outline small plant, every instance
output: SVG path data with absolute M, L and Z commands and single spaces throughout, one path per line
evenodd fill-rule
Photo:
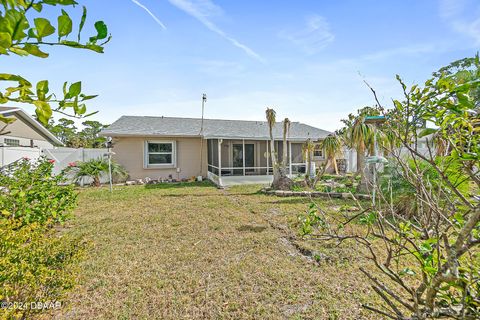
M 103 159 L 93 159 L 85 162 L 79 162 L 74 165 L 69 167 L 69 171 L 70 170 L 74 172 L 74 178 L 77 183 L 81 182 L 85 178 L 90 178 L 93 180 L 92 184 L 98 188 L 101 184 L 101 177 L 109 173 L 109 165 L 107 160 Z M 126 178 L 128 175 L 127 171 L 120 165 L 112 160 L 111 164 L 112 178 L 119 179 Z

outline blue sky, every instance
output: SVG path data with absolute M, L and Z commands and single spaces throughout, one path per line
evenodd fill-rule
M 88 25 L 97 20 L 105 20 L 113 37 L 103 55 L 65 48 L 47 48 L 51 54 L 49 59 L 10 56 L 4 59 L 4 71 L 23 75 L 33 81 L 48 79 L 52 81 L 51 88 L 60 93 L 63 81 L 83 81 L 84 93 L 100 95 L 89 104 L 89 110 L 100 110 L 92 119 L 110 123 L 122 115 L 146 115 L 196 117 L 201 115 L 201 94 L 208 93 L 205 117 L 263 120 L 265 107 L 274 107 L 280 119 L 285 117 L 329 130 L 336 130 L 340 125 L 339 120 L 360 107 L 374 104 L 373 98 L 362 80 L 367 80 L 377 91 L 384 104 L 401 93 L 394 74 L 400 74 L 408 84 L 424 82 L 432 72 L 454 60 L 474 55 L 480 47 L 480 2 L 476 0 L 357 0 L 331 1 L 323 0 L 231 1 L 209 0 L 120 0 L 78 1 L 89 9 Z M 78 19 L 81 8 L 68 11 Z M 48 9 L 56 15 L 59 8 Z M 89 37 L 91 29 L 87 29 L 85 35 Z

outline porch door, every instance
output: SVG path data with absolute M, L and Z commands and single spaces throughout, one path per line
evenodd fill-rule
M 232 156 L 233 162 L 233 167 L 236 168 L 242 168 L 242 169 L 234 169 L 234 175 L 243 175 L 243 149 L 243 144 L 233 144 L 233 158 Z M 245 167 L 255 167 L 254 158 L 254 144 L 245 144 Z M 246 169 L 245 172 L 250 172 L 254 171 L 254 169 Z

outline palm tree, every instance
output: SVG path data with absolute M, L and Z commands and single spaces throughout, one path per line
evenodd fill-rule
M 74 179 L 78 184 L 83 178 L 88 177 L 93 180 L 92 184 L 97 187 L 101 185 L 100 179 L 102 175 L 107 174 L 109 169 L 108 161 L 104 159 L 92 159 L 85 162 L 80 162 L 70 168 L 74 173 Z M 120 165 L 117 163 L 112 161 L 111 163 L 112 177 L 121 178 L 126 178 L 128 175 L 127 171 Z
M 323 141 L 321 145 L 322 149 L 325 151 L 327 158 L 326 169 L 331 164 L 333 164 L 335 173 L 336 174 L 338 175 L 338 168 L 337 166 L 336 157 L 341 155 L 342 151 L 343 144 L 341 138 L 335 134 L 331 134 L 326 137 Z
M 275 146 L 273 134 L 273 128 L 276 122 L 276 113 L 274 109 L 272 108 L 267 108 L 266 111 L 266 117 L 269 128 L 270 142 L 270 152 L 272 167 L 273 168 L 274 182 L 279 179 L 279 173 L 276 155 L 275 150 Z
M 283 122 L 283 148 L 282 161 L 282 165 L 280 174 L 286 177 L 287 175 L 287 159 L 288 155 L 287 144 L 287 136 L 290 129 L 291 121 L 287 118 L 285 118 Z
M 346 131 L 346 137 L 349 141 L 350 146 L 356 149 L 357 157 L 357 174 L 361 175 L 361 180 L 357 190 L 361 191 L 365 191 L 367 188 L 367 177 L 365 173 L 365 161 L 366 151 L 370 149 L 370 148 L 373 143 L 373 130 L 369 124 L 364 123 L 364 115 L 359 115 L 354 121 L 351 127 Z
M 361 174 L 363 172 L 365 165 L 365 155 L 367 148 L 371 145 L 372 129 L 369 125 L 364 123 L 364 117 L 359 115 L 354 122 L 352 127 L 347 131 L 347 137 L 350 141 L 352 145 L 357 151 L 357 174 Z
M 312 142 L 311 138 L 308 138 L 306 142 L 303 144 L 302 148 L 302 152 L 304 156 L 304 159 L 306 163 L 306 177 L 307 181 L 309 180 L 312 166 L 312 156 L 315 148 L 315 144 Z

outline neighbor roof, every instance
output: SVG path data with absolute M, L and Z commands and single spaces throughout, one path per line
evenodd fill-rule
M 106 136 L 180 136 L 195 137 L 200 135 L 202 119 L 196 118 L 160 117 L 140 116 L 123 116 L 107 128 L 102 130 L 101 135 Z M 269 140 L 269 135 L 268 124 L 264 121 L 227 120 L 213 119 L 204 119 L 203 130 L 203 136 L 208 139 L 215 138 L 245 139 Z M 299 140 L 303 141 L 309 138 L 316 140 L 326 137 L 330 132 L 297 122 L 292 122 L 287 140 Z M 276 123 L 273 130 L 274 139 L 282 139 L 283 127 L 283 123 Z
M 0 106 L 0 114 L 6 117 L 13 116 L 25 122 L 48 141 L 54 145 L 58 145 L 63 146 L 63 143 L 48 130 L 40 123 L 22 109 L 15 107 L 8 107 Z

